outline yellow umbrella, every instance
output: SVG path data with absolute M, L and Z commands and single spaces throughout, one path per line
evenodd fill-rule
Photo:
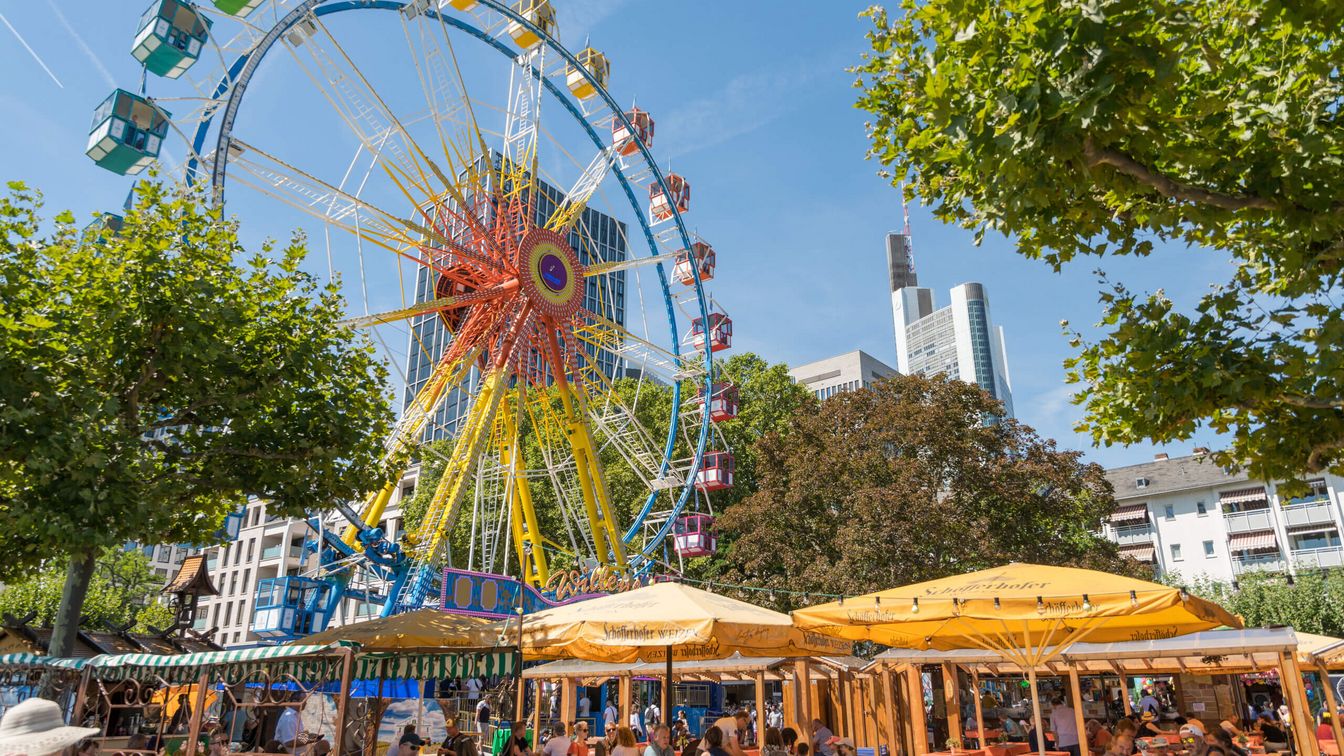
M 679 583 L 661 582 L 638 589 L 560 606 L 523 617 L 522 648 L 525 658 L 557 659 L 566 658 L 615 663 L 666 661 L 663 710 L 669 712 L 673 660 L 723 659 L 736 653 L 746 656 L 783 656 L 842 655 L 852 653 L 852 642 L 800 630 L 787 615 Z
M 1037 732 L 1043 732 L 1036 697 L 1036 669 L 1077 641 L 1110 642 L 1172 637 L 1222 626 L 1242 627 L 1240 619 L 1211 602 L 1194 597 L 1182 589 L 1092 570 L 1014 563 L 1008 565 L 859 596 L 795 611 L 792 615 L 799 626 L 850 640 L 870 640 L 890 646 L 917 649 L 981 648 L 992 651 L 1027 671 L 1033 698 L 1033 710 Z M 1044 738 L 1038 738 L 1043 752 Z
M 435 609 L 427 608 L 388 617 L 331 628 L 323 632 L 298 639 L 294 643 L 309 645 L 342 642 L 358 642 L 361 651 L 367 652 L 435 648 L 491 648 L 501 645 L 501 637 L 507 623 L 473 616 L 453 614 Z

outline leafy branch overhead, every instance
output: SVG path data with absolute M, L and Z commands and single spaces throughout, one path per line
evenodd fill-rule
M 1305 471 L 1344 470 L 1344 337 L 1340 277 L 1344 264 L 1344 133 L 1340 123 L 1343 8 L 1339 3 L 1187 2 L 1172 0 L 904 0 L 897 15 L 870 8 L 872 51 L 859 66 L 860 107 L 872 113 L 870 154 L 943 219 L 983 234 L 991 230 L 1013 237 L 1021 254 L 1059 267 L 1082 255 L 1148 255 L 1161 240 L 1218 250 L 1231 261 L 1228 281 L 1202 297 L 1192 314 L 1182 313 L 1160 292 L 1143 296 L 1115 286 L 1103 293 L 1102 338 L 1093 344 L 1074 333 L 1081 354 L 1069 364 L 1087 414 L 1083 428 L 1104 444 L 1187 439 L 1201 424 L 1232 434 L 1232 444 L 1219 461 L 1246 464 L 1259 476 L 1290 480 Z

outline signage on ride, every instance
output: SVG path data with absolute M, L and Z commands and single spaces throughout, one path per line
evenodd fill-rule
M 450 568 L 444 569 L 440 607 L 447 612 L 499 618 L 515 615 L 520 607 L 529 614 L 554 606 L 600 595 L 623 592 L 650 584 L 655 579 L 651 576 L 632 577 L 620 575 L 602 566 L 591 570 L 568 570 L 553 573 L 541 591 L 510 577 Z
M 579 598 L 596 594 L 607 594 L 623 592 L 648 585 L 653 582 L 649 576 L 632 577 L 620 575 L 609 570 L 600 568 L 585 572 L 574 570 L 554 572 L 543 589 L 543 595 L 548 595 L 559 605 Z

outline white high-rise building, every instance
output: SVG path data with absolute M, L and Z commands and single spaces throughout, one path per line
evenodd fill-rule
M 1106 474 L 1114 489 L 1118 506 L 1103 528 L 1106 536 L 1119 544 L 1121 553 L 1154 565 L 1160 573 L 1174 573 L 1189 581 L 1201 577 L 1228 582 L 1248 572 L 1263 571 L 1289 573 L 1344 566 L 1344 547 L 1339 536 L 1344 525 L 1344 478 L 1327 474 L 1303 478 L 1310 489 L 1306 495 L 1290 498 L 1279 493 L 1276 483 L 1251 479 L 1244 473 L 1224 471 L 1211 460 L 1207 449 L 1199 448 L 1193 456 L 1172 458 L 1159 453 L 1153 461 L 1109 469 Z
M 804 385 L 822 401 L 837 393 L 869 387 L 875 382 L 897 374 L 895 370 L 863 351 L 854 351 L 791 368 L 790 375 L 795 381 Z
M 1014 417 L 1011 387 L 1003 329 L 993 324 L 987 295 L 982 284 L 969 281 L 952 288 L 950 305 L 936 309 L 933 289 L 918 287 L 908 226 L 906 232 L 887 234 L 887 256 L 894 317 L 897 370 L 905 374 L 944 375 L 977 385 L 1004 404 L 1006 417 Z

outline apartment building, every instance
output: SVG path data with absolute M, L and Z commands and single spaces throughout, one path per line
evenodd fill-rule
M 1196 449 L 1192 456 L 1172 458 L 1160 453 L 1152 461 L 1107 470 L 1119 506 L 1104 527 L 1106 536 L 1119 544 L 1122 553 L 1155 565 L 1162 574 L 1177 573 L 1186 579 L 1204 577 L 1227 582 L 1249 572 L 1266 571 L 1293 574 L 1309 570 L 1344 566 L 1344 547 L 1339 536 L 1344 525 L 1344 479 L 1329 474 L 1307 478 L 1309 494 L 1290 498 L 1279 494 L 1275 483 L 1250 479 L 1245 473 L 1228 472 L 1212 462 L 1206 449 Z
M 824 400 L 838 393 L 866 388 L 881 380 L 898 374 L 894 369 L 860 349 L 809 363 L 790 369 L 789 374 L 795 381 L 804 385 L 820 400 Z
M 207 555 L 207 568 L 219 595 L 200 599 L 195 629 L 202 631 L 214 629 L 213 639 L 223 647 L 247 647 L 262 644 L 264 640 L 250 631 L 257 584 L 263 579 L 286 576 L 317 576 L 317 556 L 304 552 L 304 543 L 315 535 L 305 521 L 269 515 L 265 502 L 254 499 L 248 503 L 237 540 L 200 550 Z M 401 503 L 414 494 L 419 467 L 411 467 L 404 476 L 380 524 L 389 539 L 394 541 L 401 536 Z M 377 615 L 378 607 L 347 600 L 334 612 L 329 627 L 369 619 Z M 322 519 L 323 528 L 344 530 L 347 520 L 334 510 Z

